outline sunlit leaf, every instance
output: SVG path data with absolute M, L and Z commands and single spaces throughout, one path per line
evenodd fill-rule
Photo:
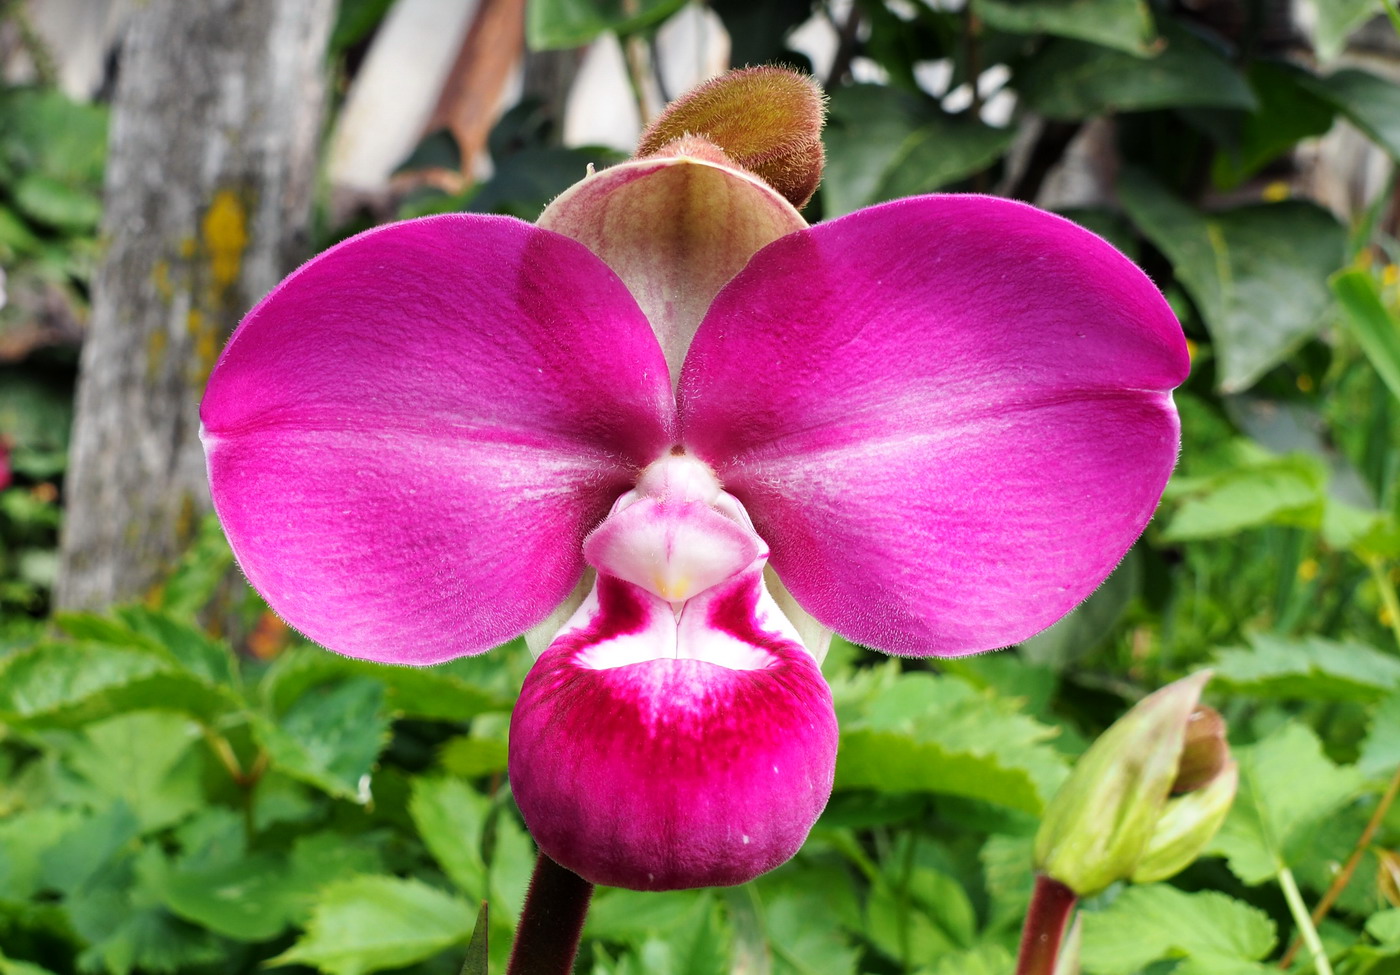
M 1083 914 L 1082 965 L 1089 975 L 1135 975 L 1154 961 L 1186 957 L 1198 964 L 1197 973 L 1265 971 L 1260 967 L 1247 964 L 1265 958 L 1276 942 L 1275 925 L 1263 911 L 1214 891 L 1188 893 L 1166 885 L 1131 886 L 1105 909 Z

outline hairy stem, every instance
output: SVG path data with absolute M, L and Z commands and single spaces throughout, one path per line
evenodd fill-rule
M 1043 874 L 1037 876 L 1031 901 L 1025 921 L 1016 971 L 1016 975 L 1053 975 L 1060 946 L 1067 924 L 1076 902 L 1076 896 L 1067 886 Z
M 507 975 L 570 975 L 594 886 L 540 853 L 530 884 L 507 969 Z

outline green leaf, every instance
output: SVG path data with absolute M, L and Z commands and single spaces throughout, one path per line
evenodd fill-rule
M 12 191 L 15 205 L 25 215 L 35 221 L 70 232 L 94 231 L 101 218 L 102 210 L 100 197 L 93 191 L 75 188 L 49 176 L 39 173 L 30 173 L 21 178 Z
M 1144 0 L 973 0 L 973 9 L 988 26 L 1011 33 L 1042 33 L 1072 38 L 1138 55 L 1149 54 L 1156 30 L 1150 13 Z
M 414 779 L 409 807 L 410 814 L 422 840 L 449 878 L 465 893 L 478 900 L 487 894 L 487 870 L 481 854 L 483 834 L 491 809 L 490 800 L 469 788 L 466 784 L 456 779 L 419 777 Z
M 428 668 L 401 667 L 347 658 L 306 646 L 283 654 L 270 667 L 261 684 L 261 695 L 275 713 L 285 712 L 313 688 L 350 677 L 372 680 L 384 687 L 387 708 L 400 715 L 418 718 L 458 721 L 466 721 L 486 711 L 509 711 L 511 702 L 453 673 L 450 665 Z
M 1147 60 L 1122 51 L 1074 40 L 1053 40 L 1019 70 L 1014 85 L 1028 107 L 1048 118 L 1072 120 L 1090 118 L 1108 113 L 1191 106 L 1254 110 L 1258 103 L 1242 75 L 1217 50 L 1169 20 L 1161 32 L 1165 43 L 1160 54 Z
M 1303 70 L 1287 63 L 1258 60 L 1250 63 L 1246 69 L 1249 82 L 1259 102 L 1258 110 L 1239 115 L 1238 142 L 1215 155 L 1211 176 L 1216 185 L 1226 189 L 1238 186 L 1273 160 L 1288 152 L 1302 139 L 1323 134 L 1331 128 L 1335 112 L 1333 105 L 1310 89 L 1306 83 L 1311 78 Z
M 94 190 L 101 188 L 105 163 L 109 109 L 104 105 L 72 101 L 54 88 L 12 88 L 0 93 L 0 170 L 7 165 L 17 171 L 42 172 L 52 179 L 74 187 L 86 186 Z
M 816 869 L 790 868 L 760 878 L 750 888 L 760 900 L 767 944 L 773 954 L 772 975 L 856 975 L 859 955 L 842 930 L 859 926 L 860 915 L 845 877 L 838 872 Z
M 1324 61 L 1331 61 L 1341 53 L 1348 37 L 1381 9 L 1380 0 L 1310 0 L 1315 26 L 1317 55 Z
M 1311 89 L 1321 97 L 1329 101 L 1342 113 L 1393 158 L 1400 161 L 1400 86 L 1382 77 L 1357 69 L 1347 69 L 1310 82 Z
M 1212 666 L 1216 681 L 1235 693 L 1295 700 L 1346 700 L 1375 701 L 1400 685 L 1400 660 L 1359 643 L 1334 641 L 1314 636 L 1291 639 L 1265 634 L 1249 636 L 1249 648 L 1226 649 L 1218 653 Z
M 1007 151 L 1015 130 L 994 128 L 969 119 L 949 117 L 934 103 L 888 86 L 856 85 L 837 89 L 831 96 L 825 141 L 830 151 L 821 189 L 826 213 L 831 216 L 847 213 L 870 204 L 909 195 L 927 193 L 985 168 Z
M 1238 392 L 1246 389 L 1320 327 L 1331 302 L 1326 280 L 1344 261 L 1345 231 L 1330 213 L 1310 203 L 1288 202 L 1251 206 L 1214 214 L 1201 214 L 1173 196 L 1140 170 L 1127 170 L 1119 180 L 1119 199 L 1142 232 L 1173 262 L 1177 276 L 1194 301 L 1210 334 L 1218 357 L 1217 382 L 1223 392 Z
M 1364 775 L 1372 778 L 1392 775 L 1400 763 L 1400 692 L 1395 692 L 1383 700 L 1372 713 L 1370 727 L 1357 763 L 1357 769 Z
M 472 778 L 506 772 L 508 762 L 508 747 L 505 741 L 499 739 L 463 735 L 449 740 L 439 752 L 438 761 L 443 771 L 460 778 Z
M 0 901 L 19 901 L 31 899 L 42 887 L 41 860 L 52 851 L 61 851 L 60 840 L 73 832 L 90 817 L 72 807 L 45 806 L 9 815 L 0 820 Z M 134 834 L 135 820 L 127 812 L 127 820 Z
M 865 701 L 861 713 L 844 717 L 837 767 L 836 789 L 869 788 L 887 792 L 928 791 L 980 799 L 1037 814 L 1068 772 L 1064 758 L 1046 743 L 1057 731 L 1022 715 L 1018 703 L 974 687 L 960 678 L 916 673 L 903 675 Z
M 49 970 L 28 962 L 12 960 L 0 953 L 0 975 L 55 975 Z
M 1154 961 L 1183 958 L 1209 964 L 1197 972 L 1215 971 L 1214 964 L 1224 963 L 1223 973 L 1241 970 L 1229 964 L 1263 959 L 1273 948 L 1277 937 L 1274 924 L 1263 911 L 1215 891 L 1188 893 L 1166 885 L 1130 886 L 1104 910 L 1083 913 L 1082 962 L 1085 972 L 1094 975 L 1135 975 Z
M 1395 397 L 1400 400 L 1400 319 L 1390 313 L 1383 303 L 1378 284 L 1369 272 L 1354 269 L 1340 272 L 1331 279 L 1330 285 L 1344 313 L 1343 320 L 1357 339 L 1367 358 Z
M 930 970 L 929 975 L 1001 975 L 1014 970 L 1015 962 L 1009 951 L 999 945 L 987 944 L 971 950 L 944 957 Z
M 372 851 L 332 832 L 300 836 L 288 857 L 258 854 L 213 864 L 177 865 L 162 878 L 160 893 L 163 903 L 175 914 L 225 936 L 244 941 L 266 941 L 279 935 L 289 926 L 311 915 L 319 891 L 331 883 L 379 868 L 378 859 Z
M 116 616 L 136 634 L 146 637 L 173 655 L 185 669 L 212 685 L 237 685 L 239 681 L 236 658 L 226 642 L 214 638 L 197 625 L 166 614 L 139 607 L 121 607 L 115 611 Z
M 526 7 L 526 35 L 528 47 L 536 51 L 574 47 L 588 43 L 607 31 L 627 34 L 658 23 L 672 15 L 684 6 L 686 0 L 635 0 L 537 0 Z
M 496 905 L 499 919 L 512 930 L 523 908 L 526 894 L 537 856 L 535 846 L 528 834 L 514 817 L 502 814 L 496 818 L 494 841 L 488 861 L 488 878 L 489 900 Z
M 75 728 L 121 714 L 145 710 L 176 711 L 209 723 L 243 705 L 237 695 L 227 689 L 213 687 L 195 675 L 174 669 L 165 655 L 147 651 L 79 643 L 47 643 L 13 654 L 0 663 L 0 721 L 20 729 Z
M 335 684 L 319 686 L 292 704 L 276 723 L 260 715 L 250 725 L 276 768 L 333 796 L 364 804 L 370 800 L 370 774 L 382 749 L 388 742 L 391 719 L 385 704 L 384 688 L 376 681 L 363 677 L 353 677 Z
M 200 738 L 200 726 L 182 715 L 158 711 L 142 711 L 114 717 L 87 727 L 83 736 L 65 752 L 65 763 L 82 781 L 84 791 L 107 802 L 120 799 L 136 816 L 143 830 L 147 832 L 174 824 L 200 808 L 205 802 L 200 780 L 204 756 L 190 747 Z
M 357 975 L 405 966 L 431 958 L 467 940 L 472 932 L 475 913 L 466 902 L 415 880 L 386 876 L 363 876 L 335 882 L 323 890 L 304 935 L 288 950 L 268 963 L 276 966 L 296 963 L 314 966 L 329 975 Z
M 1260 884 L 1275 877 L 1281 867 L 1295 865 L 1307 850 L 1311 835 L 1326 827 L 1326 818 L 1353 798 L 1365 779 L 1354 767 L 1338 767 L 1325 757 L 1316 734 L 1303 724 L 1288 723 L 1257 744 L 1235 750 L 1240 766 L 1240 792 L 1226 822 L 1208 850 L 1225 856 L 1233 873 L 1247 884 Z
M 467 946 L 465 959 L 458 975 L 488 975 L 489 941 L 489 928 L 488 903 L 484 900 L 480 906 L 470 939 Z

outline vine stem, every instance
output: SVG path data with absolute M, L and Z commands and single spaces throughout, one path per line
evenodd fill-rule
M 1031 901 L 1024 925 L 1015 975 L 1053 975 L 1060 946 L 1068 921 L 1076 903 L 1077 897 L 1069 887 L 1041 873 L 1036 879 Z
M 1318 975 L 1333 975 L 1330 963 L 1292 872 L 1287 866 L 1280 865 L 1278 880 L 1289 909 L 1303 942 L 1307 947 Z
M 593 885 L 540 853 L 530 883 L 507 969 L 507 975 L 570 975 L 593 891 Z
M 1321 923 L 1349 883 L 1380 825 L 1400 791 L 1400 767 L 1396 768 L 1385 791 L 1353 848 L 1346 862 L 1312 912 L 1311 919 L 1314 926 Z M 1288 968 L 1302 944 L 1302 935 L 1296 937 L 1280 962 L 1279 968 Z

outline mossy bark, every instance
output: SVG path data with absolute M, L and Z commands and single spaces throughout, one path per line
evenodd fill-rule
M 193 535 L 198 515 L 210 508 L 197 412 L 203 386 L 228 333 L 246 310 L 307 254 L 307 227 L 326 92 L 325 51 L 335 5 L 333 0 L 151 0 L 139 8 L 121 48 L 105 187 L 102 260 L 94 282 L 91 323 L 82 354 L 56 606 L 83 609 L 141 597 L 156 584 Z

